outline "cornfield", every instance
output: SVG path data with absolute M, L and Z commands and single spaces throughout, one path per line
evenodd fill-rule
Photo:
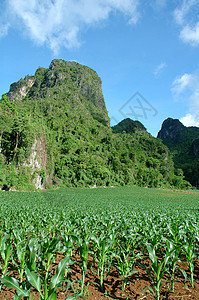
M 73 189 L 61 191 L 51 191 L 31 193 L 15 192 L 0 192 L 0 253 L 1 267 L 0 296 L 4 299 L 38 299 L 42 300 L 67 299 L 107 299 L 199 299 L 199 197 L 197 193 L 190 194 L 186 193 L 139 188 Z

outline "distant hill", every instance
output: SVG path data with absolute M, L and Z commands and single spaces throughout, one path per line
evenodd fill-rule
M 140 122 L 127 119 L 121 122 L 111 130 L 110 123 L 101 87 L 101 80 L 95 71 L 86 66 L 81 65 L 75 62 L 68 62 L 56 59 L 51 62 L 49 68 L 38 68 L 33 76 L 28 76 L 11 85 L 8 93 L 3 95 L 0 101 L 0 189 L 38 189 L 56 187 L 75 187 L 121 185 L 135 185 L 153 187 L 171 187 L 186 188 L 189 184 L 183 180 L 182 174 L 175 170 L 173 162 L 166 146 L 158 139 L 151 136 Z
M 137 131 L 141 131 L 146 132 L 146 129 L 142 123 L 136 120 L 136 121 L 131 120 L 130 118 L 127 118 L 123 120 L 116 125 L 112 127 L 113 132 L 116 133 L 127 133 L 132 134 L 136 132 Z
M 162 127 L 158 134 L 158 138 L 162 139 L 163 143 L 169 148 L 173 156 L 173 158 L 176 168 L 180 168 L 183 170 L 185 177 L 190 183 L 196 187 L 199 187 L 199 127 L 186 127 L 177 119 L 168 118 L 163 122 Z

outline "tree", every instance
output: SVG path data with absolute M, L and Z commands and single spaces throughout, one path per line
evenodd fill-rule
M 13 118 L 13 114 L 15 110 L 15 103 L 10 101 L 6 94 L 3 94 L 1 99 L 0 102 L 0 154 L 2 151 L 2 141 L 3 133 L 7 131 L 8 132 L 9 132 L 12 126 Z

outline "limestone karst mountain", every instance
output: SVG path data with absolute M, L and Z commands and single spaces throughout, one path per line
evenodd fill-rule
M 172 160 L 168 153 L 167 147 L 158 139 L 151 136 L 140 122 L 131 120 L 126 123 L 133 125 L 135 130 L 129 134 L 128 130 L 124 133 L 114 133 L 110 126 L 110 122 L 101 87 L 101 80 L 95 71 L 87 67 L 74 62 L 68 62 L 56 59 L 52 61 L 48 69 L 39 67 L 34 75 L 26 77 L 11 85 L 9 93 L 3 95 L 0 101 L 0 189 L 26 189 L 60 187 L 127 185 L 134 185 L 154 187 L 169 186 L 184 187 L 188 186 L 181 174 L 176 173 Z
M 177 119 L 168 118 L 163 122 L 162 127 L 158 134 L 158 138 L 162 139 L 163 143 L 169 148 L 173 156 L 173 158 L 176 168 L 179 168 L 183 170 L 185 177 L 185 179 L 189 181 L 194 187 L 199 187 L 199 127 L 186 127 Z
M 127 118 L 123 120 L 116 125 L 112 127 L 113 132 L 116 133 L 127 133 L 132 134 L 138 131 L 146 132 L 146 129 L 141 122 L 137 121 L 138 120 L 134 121 L 132 119 L 128 118 Z

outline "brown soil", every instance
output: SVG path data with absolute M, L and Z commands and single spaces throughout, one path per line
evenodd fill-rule
M 159 190 L 161 190 L 167 192 L 181 193 L 188 194 L 199 195 L 199 192 L 190 190 L 185 190 L 171 189 L 163 189 L 159 188 Z
M 154 297 L 151 292 L 145 287 L 149 285 L 152 289 L 152 282 L 145 269 L 138 265 L 135 269 L 136 272 L 129 279 L 129 283 L 123 292 L 122 287 L 122 281 L 116 269 L 113 266 L 110 273 L 104 281 L 104 292 L 100 291 L 99 280 L 95 272 L 97 271 L 96 267 L 92 267 L 92 258 L 89 256 L 88 267 L 85 283 L 85 293 L 84 297 L 80 297 L 77 299 L 98 300 L 116 299 L 120 300 L 127 299 L 131 300 L 135 299 L 140 300 L 144 299 L 147 300 L 152 300 Z M 180 262 L 180 267 L 186 271 L 188 276 L 188 279 L 186 283 L 181 273 L 179 273 L 174 286 L 176 291 L 172 293 L 168 276 L 163 279 L 160 299 L 176 300 L 177 299 L 184 300 L 188 299 L 193 300 L 199 300 L 199 260 L 195 262 L 194 281 L 194 288 L 192 288 L 189 280 L 190 274 L 186 265 Z M 80 288 L 80 283 L 76 282 L 81 278 L 81 267 L 76 263 L 69 267 L 71 271 L 68 274 L 68 278 L 73 284 L 73 290 L 70 286 L 67 290 L 67 283 L 64 283 L 58 291 L 58 300 L 64 300 L 69 296 L 74 296 L 74 290 L 77 295 Z M 3 285 L 0 295 L 0 299 L 9 300 L 13 299 L 15 291 L 4 286 Z M 51 269 L 54 270 L 59 262 L 63 257 L 63 255 L 58 255 L 56 260 Z M 33 288 L 31 294 L 33 300 L 39 300 L 39 295 Z M 16 271 L 12 271 L 9 276 L 17 278 L 18 276 Z M 76 262 L 80 262 L 79 256 L 75 256 Z M 149 264 L 149 260 L 141 263 Z M 145 294 L 143 291 L 145 288 Z

